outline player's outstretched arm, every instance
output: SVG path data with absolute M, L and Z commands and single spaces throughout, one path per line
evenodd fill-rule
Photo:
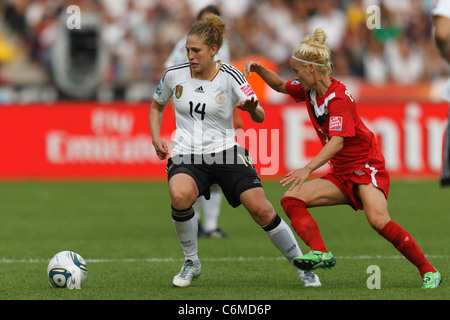
M 282 80 L 276 73 L 268 69 L 258 62 L 251 61 L 247 61 L 244 66 L 243 73 L 245 77 L 251 77 L 251 72 L 255 72 L 275 91 L 287 94 L 286 85 L 286 81 Z
M 297 185 L 296 191 L 298 192 L 303 184 L 315 170 L 319 168 L 325 164 L 330 160 L 343 148 L 344 142 L 344 138 L 337 136 L 333 136 L 325 145 L 317 155 L 307 164 L 303 167 L 292 171 L 287 174 L 285 178 L 280 181 L 283 187 L 289 184 L 291 184 L 289 191 L 292 191 Z

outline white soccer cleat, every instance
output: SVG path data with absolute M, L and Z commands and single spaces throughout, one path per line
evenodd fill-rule
M 186 260 L 182 267 L 180 271 L 173 279 L 173 285 L 177 287 L 188 287 L 194 279 L 195 279 L 200 276 L 201 270 L 201 265 L 200 261 L 196 261 L 195 263 L 191 260 Z
M 298 270 L 299 277 L 302 283 L 305 287 L 320 287 L 321 285 L 320 279 L 319 278 L 314 272 L 310 271 L 306 272 L 302 270 Z

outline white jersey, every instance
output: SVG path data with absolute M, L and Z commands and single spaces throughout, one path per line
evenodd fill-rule
M 444 16 L 450 18 L 450 1 L 448 0 L 435 0 L 434 7 L 433 5 L 432 11 L 432 15 L 439 16 Z
M 184 62 L 188 62 L 186 50 L 186 45 L 187 35 L 185 37 L 179 40 L 172 51 L 164 65 L 166 69 L 176 64 L 179 64 Z M 217 61 L 221 61 L 226 63 L 230 63 L 230 48 L 228 43 L 225 38 L 222 45 L 214 58 Z
M 153 97 L 156 102 L 162 105 L 166 105 L 173 96 L 176 121 L 176 132 L 173 144 L 173 155 L 194 154 L 208 154 L 222 151 L 237 145 L 233 123 L 233 112 L 236 103 L 242 102 L 256 96 L 254 92 L 239 70 L 228 64 L 218 62 L 218 71 L 214 78 L 210 81 L 192 78 L 189 63 L 183 63 L 168 68 L 163 76 Z
M 435 16 L 442 16 L 446 17 L 450 19 L 450 0 L 436 0 L 432 9 L 432 15 Z M 450 79 L 449 79 L 442 95 L 444 99 L 445 100 L 449 102 L 450 102 Z

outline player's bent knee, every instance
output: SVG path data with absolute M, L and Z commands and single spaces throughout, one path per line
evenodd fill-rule
M 184 175 L 175 175 L 169 182 L 169 193 L 171 198 L 172 206 L 177 209 L 182 209 L 187 208 L 192 206 L 196 200 L 198 196 L 198 190 L 193 179 Z
M 262 188 L 253 188 L 255 189 L 250 189 L 242 193 L 240 197 L 241 202 L 253 218 L 260 226 L 264 226 L 270 223 L 273 219 L 276 213 L 273 207 L 266 197 Z
M 273 208 L 270 204 L 266 203 L 260 203 L 260 204 L 253 206 L 249 211 L 253 219 L 261 226 L 265 226 L 269 224 L 273 219 L 276 214 Z
M 172 205 L 174 208 L 179 209 L 187 208 L 192 206 L 196 199 L 196 193 L 193 191 L 179 189 L 177 190 L 171 190 L 170 194 Z
M 368 221 L 370 225 L 375 231 L 379 232 L 390 220 L 389 214 L 388 213 L 381 210 L 382 211 L 371 210 L 373 211 L 366 211 L 366 216 Z
M 283 195 L 283 197 L 293 197 L 298 198 L 298 192 L 292 191 L 288 191 L 290 190 L 286 191 Z
M 303 195 L 298 192 L 292 191 L 286 191 L 283 195 L 282 199 L 285 198 L 295 198 L 299 200 L 304 202 L 305 204 L 307 203 L 306 199 Z

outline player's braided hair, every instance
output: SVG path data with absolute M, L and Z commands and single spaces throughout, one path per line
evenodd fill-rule
M 188 34 L 188 35 L 196 35 L 204 39 L 204 43 L 208 46 L 217 45 L 219 50 L 223 42 L 223 37 L 225 30 L 226 25 L 224 21 L 220 17 L 216 15 L 211 15 L 202 21 L 197 21 L 192 27 Z

